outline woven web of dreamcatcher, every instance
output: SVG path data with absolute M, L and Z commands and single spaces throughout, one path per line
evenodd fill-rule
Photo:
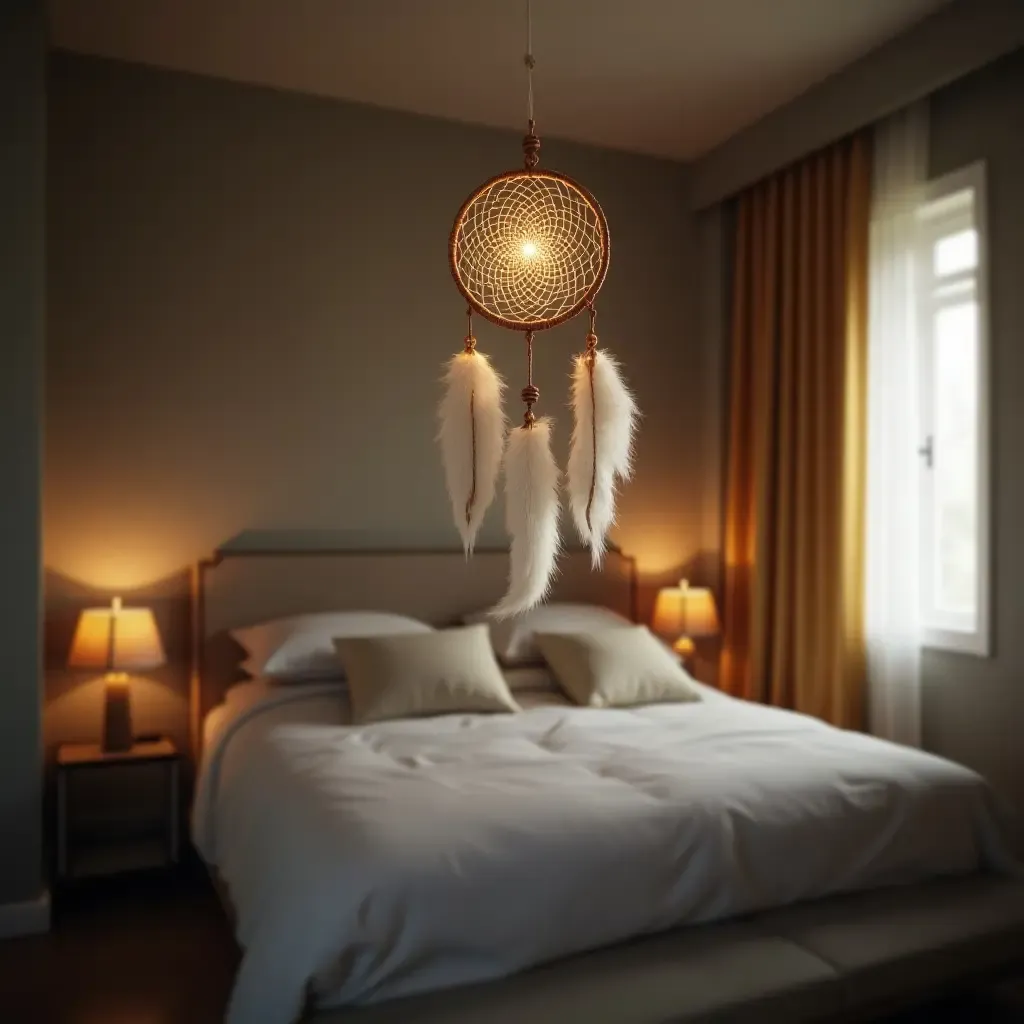
M 467 204 L 453 238 L 453 268 L 460 283 L 484 313 L 524 328 L 547 324 L 576 313 L 601 285 L 607 261 L 607 248 L 603 218 L 595 203 L 571 182 L 539 172 L 526 172 L 500 178 L 481 189 Z

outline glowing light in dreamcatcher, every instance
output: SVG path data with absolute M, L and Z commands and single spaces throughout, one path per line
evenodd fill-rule
M 498 174 L 472 193 L 457 214 L 449 242 L 449 263 L 456 285 L 468 303 L 468 328 L 463 351 L 452 357 L 445 371 L 446 390 L 440 406 L 440 440 L 450 499 L 467 554 L 471 553 L 482 519 L 495 494 L 498 472 L 505 463 L 506 524 L 512 540 L 509 591 L 494 611 L 497 616 L 519 613 L 541 602 L 548 592 L 558 556 L 559 471 L 551 452 L 551 420 L 532 413 L 540 395 L 532 379 L 534 334 L 567 321 L 586 309 L 591 323 L 584 352 L 574 358 L 572 380 L 573 431 L 566 486 L 575 524 L 597 567 L 602 559 L 608 531 L 614 521 L 616 484 L 631 474 L 632 439 L 638 412 L 613 358 L 597 348 L 595 299 L 607 275 L 610 253 L 609 226 L 597 201 L 583 186 L 561 173 L 538 168 L 540 147 L 533 112 L 531 24 L 527 0 L 528 131 L 523 141 L 524 169 Z M 520 395 L 526 407 L 522 426 L 507 431 L 502 402 L 504 385 L 485 355 L 477 351 L 471 323 L 474 311 L 502 328 L 525 332 L 528 383 Z

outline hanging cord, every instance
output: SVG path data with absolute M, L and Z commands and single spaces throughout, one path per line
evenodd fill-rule
M 533 81 L 532 77 L 535 61 L 532 51 L 532 0 L 526 0 L 526 51 L 524 57 L 524 64 L 527 70 L 528 132 L 523 141 L 525 165 L 528 170 L 534 169 L 537 165 L 539 158 L 540 141 L 535 132 Z M 532 429 L 536 419 L 532 410 L 533 406 L 539 399 L 539 389 L 532 383 L 534 330 L 527 330 L 525 335 L 527 354 L 528 381 L 520 396 L 526 407 L 523 425 L 524 429 Z
M 531 0 L 527 0 L 526 51 L 524 55 L 524 64 L 527 70 L 528 131 L 523 140 L 524 162 L 527 170 L 533 170 L 539 162 L 540 141 L 535 130 L 533 78 L 532 74 L 536 63 L 532 51 L 532 23 Z
M 528 122 L 532 126 L 534 122 L 534 98 L 532 72 L 535 66 L 535 61 L 532 51 L 532 5 L 531 0 L 527 0 L 526 7 L 527 12 L 526 27 L 526 51 L 524 57 L 524 63 L 527 69 L 528 101 Z
M 523 427 L 529 429 L 534 425 L 535 419 L 532 407 L 539 399 L 539 389 L 534 386 L 532 377 L 533 359 L 533 338 L 535 333 L 531 330 L 527 330 L 526 336 L 528 379 L 527 387 L 523 389 L 521 396 L 522 400 L 527 407 L 524 416 Z
M 471 428 L 472 456 L 472 475 L 471 490 L 465 506 L 465 518 L 467 526 L 469 526 L 476 498 L 477 482 L 477 456 L 475 410 L 475 389 L 471 394 L 469 411 Z M 472 318 L 472 308 L 467 306 L 467 334 L 464 341 L 464 351 L 466 355 L 474 355 L 477 342 L 473 335 Z
M 598 340 L 595 329 L 596 321 L 596 311 L 592 303 L 588 301 L 587 306 L 590 319 L 590 326 L 586 341 L 586 351 L 584 359 L 588 369 L 591 403 L 592 450 L 593 454 L 592 475 L 586 512 L 586 520 L 588 529 L 592 534 L 591 513 L 596 487 L 597 451 L 597 436 L 596 423 L 597 417 L 594 375 L 594 370 Z

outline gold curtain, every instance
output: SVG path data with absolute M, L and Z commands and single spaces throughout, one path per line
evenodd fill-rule
M 867 272 L 870 184 L 870 141 L 864 133 L 834 145 L 750 188 L 738 198 L 733 289 L 729 457 L 727 474 L 725 624 L 720 678 L 723 688 L 733 694 L 811 714 L 843 727 L 861 727 L 864 707 L 863 575 L 866 422 Z

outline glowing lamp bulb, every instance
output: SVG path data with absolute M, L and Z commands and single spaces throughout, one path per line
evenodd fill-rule
M 527 241 L 522 244 L 521 249 L 523 256 L 528 259 L 532 259 L 537 253 L 537 246 L 531 241 Z

